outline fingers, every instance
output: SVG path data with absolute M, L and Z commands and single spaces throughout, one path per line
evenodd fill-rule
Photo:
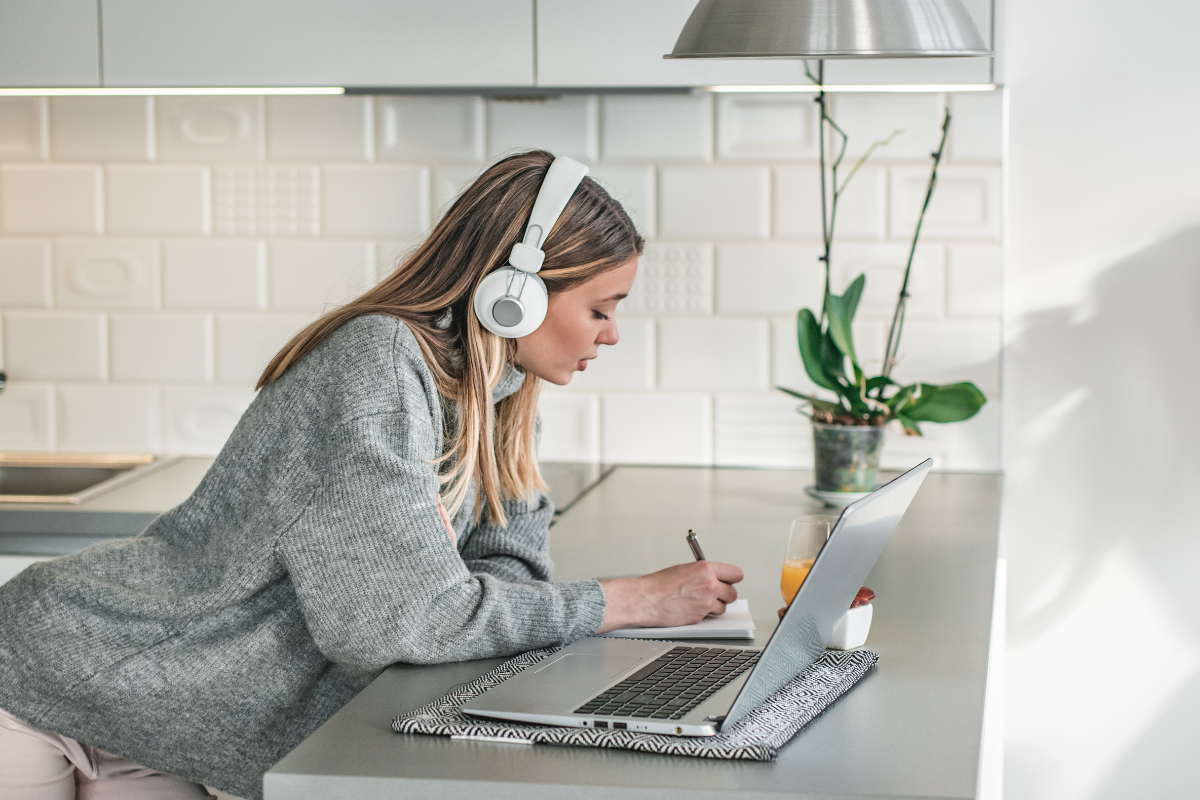
M 724 583 L 731 584 L 737 583 L 743 580 L 744 576 L 743 570 L 738 566 L 731 564 L 719 562 L 702 562 L 709 564 L 714 571 L 713 574 Z

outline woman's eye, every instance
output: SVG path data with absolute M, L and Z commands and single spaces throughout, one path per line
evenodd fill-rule
M 599 311 L 594 311 L 595 318 L 599 320 L 608 320 L 609 316 Z

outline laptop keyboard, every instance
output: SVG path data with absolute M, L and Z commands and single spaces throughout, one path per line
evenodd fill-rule
M 716 692 L 752 667 L 761 652 L 730 648 L 676 647 L 577 709 L 573 713 L 678 720 Z

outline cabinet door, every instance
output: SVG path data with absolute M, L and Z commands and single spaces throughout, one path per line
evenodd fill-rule
M 601 3 L 583 3 L 576 0 L 537 0 L 537 85 L 572 87 L 747 85 L 808 84 L 801 60 L 709 59 L 666 60 L 661 57 L 673 49 L 676 39 L 696 4 L 695 0 L 607 0 Z M 830 84 L 985 83 L 990 80 L 990 58 L 957 58 L 949 59 L 885 59 L 826 61 L 826 82 Z M 986 41 L 990 41 L 991 0 L 963 0 Z
M 6 583 L 30 565 L 39 561 L 47 560 L 49 557 L 21 556 L 0 556 L 0 585 Z
M 98 14 L 97 0 L 0 0 L 0 85 L 9 87 L 99 86 Z
M 102 0 L 104 84 L 108 86 L 397 86 L 532 86 L 533 0 L 237 0 Z

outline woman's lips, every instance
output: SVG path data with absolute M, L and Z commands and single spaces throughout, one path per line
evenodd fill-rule
M 577 363 L 576 369 L 581 372 L 586 370 L 587 366 L 587 359 L 580 359 Z

